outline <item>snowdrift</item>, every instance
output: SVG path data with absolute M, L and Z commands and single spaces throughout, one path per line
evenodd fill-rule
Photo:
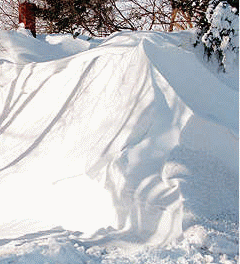
M 1 234 L 4 238 L 17 236 L 45 228 L 61 226 L 65 229 L 82 231 L 84 236 L 104 243 L 108 242 L 167 245 L 171 241 L 181 236 L 183 230 L 199 219 L 230 218 L 237 222 L 238 214 L 238 92 L 223 83 L 207 70 L 189 45 L 183 45 L 182 40 L 192 37 L 190 33 L 169 34 L 149 32 L 121 32 L 101 41 L 76 40 L 51 36 L 35 39 L 16 32 L 1 32 L 0 110 L 0 220 Z

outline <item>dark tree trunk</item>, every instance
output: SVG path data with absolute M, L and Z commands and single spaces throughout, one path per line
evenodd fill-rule
M 36 33 L 35 16 L 35 8 L 36 8 L 35 4 L 30 3 L 27 1 L 24 2 L 19 4 L 19 23 L 24 23 L 25 27 L 25 29 L 29 29 L 34 37 L 36 37 Z

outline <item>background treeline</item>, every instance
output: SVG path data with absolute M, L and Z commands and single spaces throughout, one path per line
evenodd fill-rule
M 208 23 L 205 15 L 210 2 L 219 2 L 221 1 L 198 0 L 188 0 L 184 1 L 172 0 L 33 0 L 29 1 L 36 4 L 37 28 L 37 33 L 66 33 L 85 32 L 92 36 L 106 36 L 115 31 L 128 30 L 150 30 L 171 31 L 177 29 L 185 29 L 198 26 L 202 27 L 206 27 Z M 5 29 L 17 28 L 18 24 L 18 5 L 20 0 L 1 0 L 0 7 L 0 28 Z M 239 1 L 233 0 L 227 2 L 238 10 L 239 5 Z

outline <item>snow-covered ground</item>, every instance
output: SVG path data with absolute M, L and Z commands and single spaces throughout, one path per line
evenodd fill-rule
M 43 35 L 33 39 L 23 28 L 18 31 L 0 31 L 0 263 L 68 264 L 85 263 L 238 263 L 238 62 L 229 74 L 221 74 L 202 58 L 201 47 L 193 48 L 194 31 L 174 33 L 140 32 L 126 32 L 116 33 L 105 39 L 89 39 L 83 36 L 74 39 L 68 35 Z

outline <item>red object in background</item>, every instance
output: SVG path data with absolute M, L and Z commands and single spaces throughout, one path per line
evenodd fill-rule
M 30 3 L 27 1 L 24 2 L 19 4 L 19 23 L 24 23 L 25 27 L 25 29 L 29 29 L 34 37 L 36 37 L 36 33 L 35 16 L 35 4 Z

